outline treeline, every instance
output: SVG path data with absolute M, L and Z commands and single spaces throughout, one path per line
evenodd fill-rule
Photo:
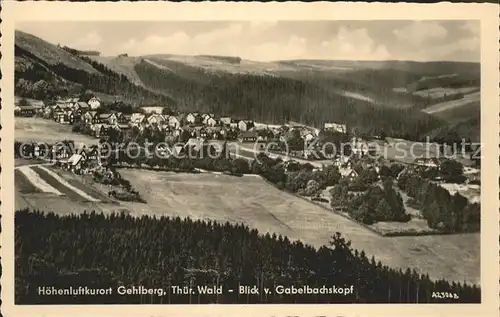
M 480 204 L 476 203 L 471 203 L 457 192 L 452 196 L 449 191 L 434 183 L 417 175 L 409 173 L 403 173 L 398 180 L 398 186 L 412 198 L 408 203 L 415 208 L 421 210 L 423 216 L 427 221 L 430 228 L 437 229 L 443 232 L 453 233 L 464 232 L 480 232 L 481 211 Z
M 429 89 L 437 87 L 457 88 L 470 87 L 480 87 L 480 77 L 470 76 L 466 77 L 462 75 L 452 75 L 448 76 L 444 76 L 428 77 L 417 81 L 407 86 L 407 90 L 410 92 Z
M 345 97 L 313 84 L 300 80 L 290 78 L 242 74 L 207 73 L 199 72 L 197 80 L 169 71 L 163 70 L 144 61 L 135 65 L 135 70 L 145 85 L 173 96 L 178 102 L 179 109 L 188 111 L 194 108 L 204 112 L 210 112 L 242 118 L 251 118 L 256 121 L 278 123 L 284 123 L 290 120 L 316 126 L 323 126 L 325 122 L 346 123 L 355 128 L 361 133 L 383 131 L 388 135 L 415 140 L 424 140 L 429 132 L 445 124 L 441 121 L 415 109 L 395 109 L 373 106 L 369 102 Z
M 77 55 L 97 56 L 101 55 L 99 51 L 87 50 L 84 51 L 75 49 L 65 46 L 63 46 L 62 49 L 70 53 L 70 54 Z
M 356 250 L 339 233 L 333 234 L 329 247 L 314 248 L 299 241 L 291 241 L 286 237 L 268 234 L 262 235 L 256 230 L 237 224 L 196 221 L 189 219 L 144 216 L 137 218 L 123 214 L 102 215 L 94 212 L 77 215 L 58 216 L 24 209 L 15 212 L 15 304 L 134 304 L 277 303 L 440 303 L 444 302 L 475 303 L 481 302 L 481 291 L 477 286 L 440 280 L 432 281 L 427 275 L 411 270 L 392 269 Z M 258 286 L 259 295 L 240 295 L 226 291 L 221 295 L 176 295 L 169 291 L 172 285 L 196 287 L 200 285 L 221 286 L 225 289 L 237 289 L 239 285 Z M 274 292 L 274 285 L 319 287 L 324 286 L 353 287 L 353 293 L 348 295 L 281 295 Z M 36 290 L 41 284 L 60 288 L 86 286 L 94 288 L 114 288 L 113 294 L 101 296 L 42 296 Z M 121 285 L 163 289 L 166 296 L 142 295 L 117 295 L 116 288 Z M 457 299 L 449 298 L 440 299 L 433 296 L 434 292 L 456 294 Z M 263 287 L 271 288 L 271 294 L 264 294 Z
M 103 65 L 84 56 L 77 56 L 77 57 L 90 64 L 102 74 L 91 74 L 85 71 L 68 67 L 62 63 L 51 65 L 42 60 L 30 52 L 16 45 L 15 50 L 16 57 L 27 57 L 35 64 L 41 65 L 38 67 L 28 67 L 17 69 L 15 73 L 16 80 L 24 79 L 31 80 L 39 80 L 40 74 L 44 74 L 45 79 L 53 78 L 54 74 L 63 78 L 67 81 L 81 85 L 88 89 L 112 95 L 122 95 L 126 98 L 133 100 L 138 98 L 151 103 L 174 104 L 173 100 L 163 95 L 154 93 L 132 83 L 123 75 L 118 74 Z M 47 87 L 45 94 L 55 96 L 65 87 L 58 87 L 59 84 L 66 84 L 60 81 L 54 88 Z

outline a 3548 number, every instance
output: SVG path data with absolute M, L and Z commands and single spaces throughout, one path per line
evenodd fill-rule
M 433 292 L 431 297 L 433 298 L 440 299 L 459 299 L 459 298 L 458 294 L 454 293 L 446 292 Z

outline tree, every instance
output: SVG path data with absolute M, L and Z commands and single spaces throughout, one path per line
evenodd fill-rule
M 237 158 L 232 161 L 233 166 L 238 173 L 247 174 L 251 171 L 250 170 L 249 165 L 247 160 L 241 158 Z
M 367 186 L 372 184 L 378 180 L 378 175 L 374 168 L 368 168 L 363 170 L 362 170 L 359 176 L 359 180 L 363 185 Z
M 464 177 L 463 172 L 463 165 L 459 162 L 458 161 L 449 159 L 441 163 L 440 169 L 440 173 L 443 179 L 444 180 L 448 182 L 460 183 L 464 182 L 466 178 Z
M 439 205 L 437 201 L 434 201 L 434 202 L 423 210 L 424 216 L 426 219 L 429 226 L 429 227 L 434 228 L 438 228 L 438 227 L 440 223 L 441 213 Z
M 307 183 L 307 185 L 304 191 L 304 195 L 307 196 L 314 196 L 319 195 L 320 191 L 320 186 L 318 182 L 314 180 L 309 180 Z
M 375 209 L 375 219 L 378 221 L 383 221 L 392 220 L 393 218 L 393 214 L 391 206 L 388 203 L 385 199 L 381 199 L 377 205 Z
M 324 175 L 325 173 L 326 185 L 327 186 L 332 186 L 338 184 L 339 181 L 341 177 L 338 167 L 333 165 L 328 165 L 330 166 L 326 166 L 323 170 Z
M 169 107 L 164 107 L 162 110 L 162 115 L 173 115 L 176 113 Z
M 28 101 L 26 100 L 28 99 L 22 98 L 19 102 L 19 106 L 22 107 L 26 107 L 30 105 Z
M 289 131 L 286 138 L 286 143 L 287 145 L 289 150 L 294 151 L 300 151 L 304 150 L 304 142 L 302 138 L 298 129 L 294 129 L 294 130 Z

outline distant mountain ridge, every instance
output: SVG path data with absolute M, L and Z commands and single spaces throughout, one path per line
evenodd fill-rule
M 16 31 L 16 69 L 16 94 L 40 100 L 55 95 L 63 95 L 87 89 L 106 94 L 123 96 L 124 100 L 138 105 L 142 103 L 163 105 L 183 111 L 204 111 L 270 123 L 282 123 L 291 120 L 320 127 L 326 122 L 340 122 L 367 133 L 376 133 L 382 131 L 387 134 L 415 139 L 447 128 L 446 118 L 428 114 L 420 110 L 433 105 L 432 100 L 408 93 L 395 92 L 395 88 L 414 84 L 423 78 L 458 73 L 468 82 L 479 82 L 479 64 L 447 62 L 434 62 L 428 63 L 389 61 L 385 62 L 353 61 L 321 61 L 307 60 L 264 62 L 249 61 L 236 57 L 204 55 L 186 56 L 164 54 L 132 57 L 125 54 L 116 57 L 94 56 L 82 56 L 74 54 L 27 33 Z M 441 84 L 431 82 L 430 86 Z M 466 83 L 456 83 L 460 87 Z

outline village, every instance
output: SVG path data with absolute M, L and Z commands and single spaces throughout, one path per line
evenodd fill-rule
M 164 115 L 164 108 L 147 106 L 136 108 L 137 112 L 125 113 L 120 111 L 107 109 L 97 97 L 94 96 L 85 101 L 77 97 L 56 101 L 52 104 L 46 105 L 41 101 L 16 97 L 15 115 L 23 117 L 36 117 L 54 121 L 60 124 L 73 126 L 72 131 L 110 142 L 118 142 L 133 131 L 137 134 L 149 130 L 149 140 L 155 142 L 167 142 L 182 141 L 186 146 L 204 143 L 208 141 L 226 141 L 251 144 L 257 144 L 256 149 L 263 149 L 265 144 L 273 143 L 265 149 L 275 154 L 293 157 L 302 160 L 320 160 L 324 163 L 331 160 L 324 157 L 313 156 L 305 147 L 320 135 L 321 130 L 328 131 L 340 135 L 347 136 L 347 129 L 346 124 L 326 123 L 322 130 L 296 123 L 280 125 L 261 124 L 249 119 L 237 119 L 226 116 L 217 117 L 213 114 L 195 112 Z M 368 154 L 368 147 L 359 138 L 352 138 L 352 152 L 361 155 Z M 288 142 L 291 138 L 295 138 L 290 143 L 294 143 L 296 147 L 279 146 Z M 67 158 L 68 153 L 58 153 L 57 158 Z M 348 161 L 337 155 L 339 165 Z M 314 149 L 318 149 L 323 143 L 318 143 Z
M 393 207 L 396 213 L 373 218 L 376 211 L 367 211 L 361 216 L 351 207 L 356 205 L 356 199 L 372 195 L 370 188 L 376 184 L 384 188 L 387 178 L 392 179 L 391 183 L 405 188 L 407 182 L 427 182 L 438 187 L 437 191 L 445 190 L 449 198 L 458 193 L 474 206 L 480 203 L 480 178 L 478 165 L 464 165 L 452 159 L 433 157 L 420 157 L 408 162 L 376 155 L 376 145 L 388 142 L 375 137 L 370 142 L 365 138 L 349 133 L 346 124 L 327 123 L 320 129 L 292 122 L 281 125 L 268 125 L 245 119 L 236 119 L 226 116 L 219 117 L 213 114 L 196 112 L 167 114 L 164 107 L 145 106 L 130 110 L 125 107 L 111 107 L 102 103 L 99 98 L 93 96 L 84 101 L 77 97 L 56 101 L 48 106 L 39 101 L 16 98 L 15 115 L 21 117 L 32 117 L 36 120 L 49 120 L 58 124 L 71 126 L 72 133 L 85 134 L 100 141 L 96 144 L 76 144 L 71 140 L 61 140 L 52 144 L 33 143 L 29 144 L 16 142 L 15 151 L 25 157 L 45 159 L 58 167 L 80 175 L 93 175 L 94 181 L 119 185 L 122 180 L 115 167 L 130 167 L 182 172 L 191 172 L 209 171 L 231 175 L 259 174 L 277 187 L 311 199 L 315 203 L 322 204 L 359 222 L 371 225 L 381 221 L 408 222 L 410 216 L 404 211 L 407 207 Z M 105 154 L 102 144 L 124 144 L 133 141 L 143 146 L 144 142 L 175 144 L 170 150 L 160 152 L 168 156 L 131 159 L 124 154 L 123 149 L 116 149 L 117 155 Z M 141 200 L 139 193 L 128 182 L 122 191 L 111 190 L 108 194 L 122 196 L 122 200 Z M 333 152 L 327 155 L 322 147 L 329 142 L 341 147 L 341 151 Z M 421 208 L 415 197 L 405 195 L 409 208 Z M 186 160 L 171 154 L 192 153 L 193 148 L 195 155 Z M 237 151 L 227 151 L 228 144 L 237 144 Z M 218 156 L 213 154 L 209 160 L 202 154 L 218 152 Z M 226 151 L 232 157 L 223 157 Z

